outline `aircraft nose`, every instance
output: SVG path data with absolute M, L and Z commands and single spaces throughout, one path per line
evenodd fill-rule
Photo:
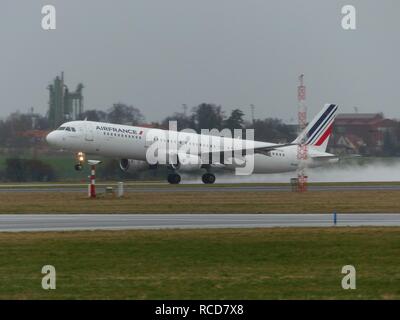
M 55 144 L 57 139 L 56 140 L 56 135 L 54 131 L 50 132 L 46 137 L 46 140 L 48 144 L 53 145 Z

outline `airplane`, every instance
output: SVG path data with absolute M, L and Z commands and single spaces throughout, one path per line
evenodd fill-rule
M 333 123 L 338 111 L 338 106 L 334 104 L 326 104 L 322 109 L 298 136 L 295 140 L 290 143 L 280 144 L 221 136 L 200 134 L 193 132 L 181 132 L 135 126 L 121 125 L 83 120 L 66 122 L 45 137 L 50 146 L 69 151 L 74 152 L 77 160 L 75 170 L 82 170 L 85 155 L 89 155 L 118 159 L 121 170 L 128 172 L 157 168 L 164 165 L 170 170 L 166 180 L 171 184 L 179 184 L 181 180 L 180 172 L 195 172 L 201 169 L 206 171 L 202 176 L 202 182 L 209 185 L 216 181 L 215 172 L 219 169 L 234 171 L 252 164 L 250 173 L 278 173 L 296 171 L 301 164 L 310 167 L 317 167 L 336 162 L 340 159 L 333 154 L 327 153 L 326 148 L 332 131 Z M 299 145 L 306 146 L 307 152 L 306 160 L 299 159 L 298 155 Z M 149 152 L 153 148 L 153 155 L 149 158 Z

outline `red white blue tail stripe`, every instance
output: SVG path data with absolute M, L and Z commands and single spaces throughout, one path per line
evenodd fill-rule
M 326 104 L 316 117 L 311 121 L 303 132 L 297 138 L 294 142 L 296 143 L 300 143 L 302 142 L 308 145 L 319 147 L 326 147 L 327 142 L 329 137 L 332 133 L 333 123 L 337 114 L 338 106 L 334 104 Z
M 328 138 L 332 131 L 332 125 L 337 113 L 338 105 L 330 104 L 322 114 L 312 126 L 310 130 L 307 133 L 306 144 L 311 145 L 315 145 L 319 146 Z

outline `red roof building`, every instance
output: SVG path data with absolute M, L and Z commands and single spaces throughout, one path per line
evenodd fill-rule
M 394 147 L 399 145 L 400 137 L 400 122 L 389 119 L 385 119 L 382 113 L 377 113 L 373 114 L 367 113 L 352 113 L 350 114 L 339 114 L 335 121 L 333 134 L 330 145 L 330 152 L 351 154 L 376 155 L 384 155 L 385 149 L 389 144 Z

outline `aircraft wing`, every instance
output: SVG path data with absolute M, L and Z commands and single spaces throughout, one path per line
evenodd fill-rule
M 311 154 L 311 158 L 318 160 L 331 159 L 335 159 L 344 160 L 358 158 L 363 156 L 356 154 L 352 154 L 354 155 L 347 155 L 343 156 L 331 155 L 323 156 L 325 155 L 320 155 L 312 156 Z
M 311 156 L 312 159 L 319 160 L 324 160 L 335 159 L 339 159 L 339 157 L 334 155 L 330 155 L 332 156 Z
M 248 153 L 254 152 L 255 155 L 257 153 L 262 154 L 269 155 L 268 153 L 273 150 L 284 147 L 296 145 L 295 143 L 288 143 L 284 144 L 276 144 L 265 146 L 250 148 L 240 148 L 232 150 L 217 151 L 201 152 L 200 152 L 199 156 L 202 156 L 207 154 L 210 156 L 214 156 L 212 155 L 219 156 L 223 156 L 225 152 L 250 152 Z
M 271 151 L 279 148 L 291 146 L 296 145 L 295 143 L 288 143 L 284 144 L 279 144 L 263 147 L 255 147 L 254 149 L 254 153 L 266 154 Z

